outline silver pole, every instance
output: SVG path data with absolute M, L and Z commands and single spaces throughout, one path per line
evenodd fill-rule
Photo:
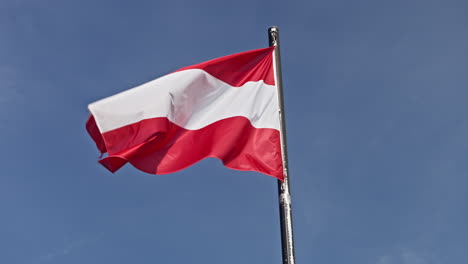
M 283 92 L 282 79 L 282 75 L 280 59 L 280 52 L 279 31 L 278 27 L 274 26 L 268 29 L 269 42 L 269 46 L 275 46 L 274 55 L 274 66 L 275 82 L 277 87 L 279 108 L 281 144 L 283 166 L 284 168 L 284 181 L 278 181 L 279 206 L 281 231 L 282 249 L 283 264 L 295 264 L 294 245 L 293 236 L 292 219 L 291 202 L 288 169 L 288 161 L 286 137 L 286 131 Z

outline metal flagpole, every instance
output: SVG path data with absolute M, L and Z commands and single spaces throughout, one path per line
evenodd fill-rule
M 290 194 L 288 168 L 288 160 L 286 138 L 286 131 L 283 94 L 281 65 L 280 60 L 280 52 L 279 31 L 278 27 L 274 26 L 268 29 L 269 42 L 269 46 L 275 46 L 274 55 L 274 66 L 275 82 L 277 87 L 279 108 L 281 143 L 282 157 L 284 172 L 284 181 L 278 181 L 279 206 L 281 231 L 282 249 L 283 264 L 295 264 L 294 246 L 292 222 L 291 201 Z

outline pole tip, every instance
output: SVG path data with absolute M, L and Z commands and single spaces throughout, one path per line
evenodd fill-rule
M 279 32 L 279 30 L 277 26 L 273 26 L 268 29 L 269 41 L 269 43 L 270 47 L 279 45 L 278 44 Z
M 270 32 L 278 32 L 279 30 L 280 29 L 276 26 L 272 26 L 267 30 Z

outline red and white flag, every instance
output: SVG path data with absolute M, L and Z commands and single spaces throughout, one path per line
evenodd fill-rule
M 166 174 L 181 170 L 207 157 L 219 158 L 227 168 L 248 171 L 255 171 L 283 179 L 283 168 L 280 143 L 280 129 L 278 98 L 275 83 L 273 59 L 274 46 L 227 56 L 184 68 L 172 73 L 134 88 L 90 104 L 89 109 L 92 114 L 85 126 L 101 152 L 109 154 L 99 162 L 113 173 L 128 162 L 138 169 L 151 174 Z

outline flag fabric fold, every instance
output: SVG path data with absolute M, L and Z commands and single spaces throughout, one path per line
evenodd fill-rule
M 98 161 L 113 173 L 129 162 L 138 169 L 151 174 L 165 174 L 179 171 L 207 157 L 219 158 L 227 168 L 260 172 L 283 180 L 283 167 L 281 153 L 277 91 L 275 85 L 273 62 L 274 47 L 270 47 L 231 55 L 183 68 L 177 71 L 134 88 L 88 105 L 91 115 L 85 127 L 101 153 L 107 153 L 107 157 Z

